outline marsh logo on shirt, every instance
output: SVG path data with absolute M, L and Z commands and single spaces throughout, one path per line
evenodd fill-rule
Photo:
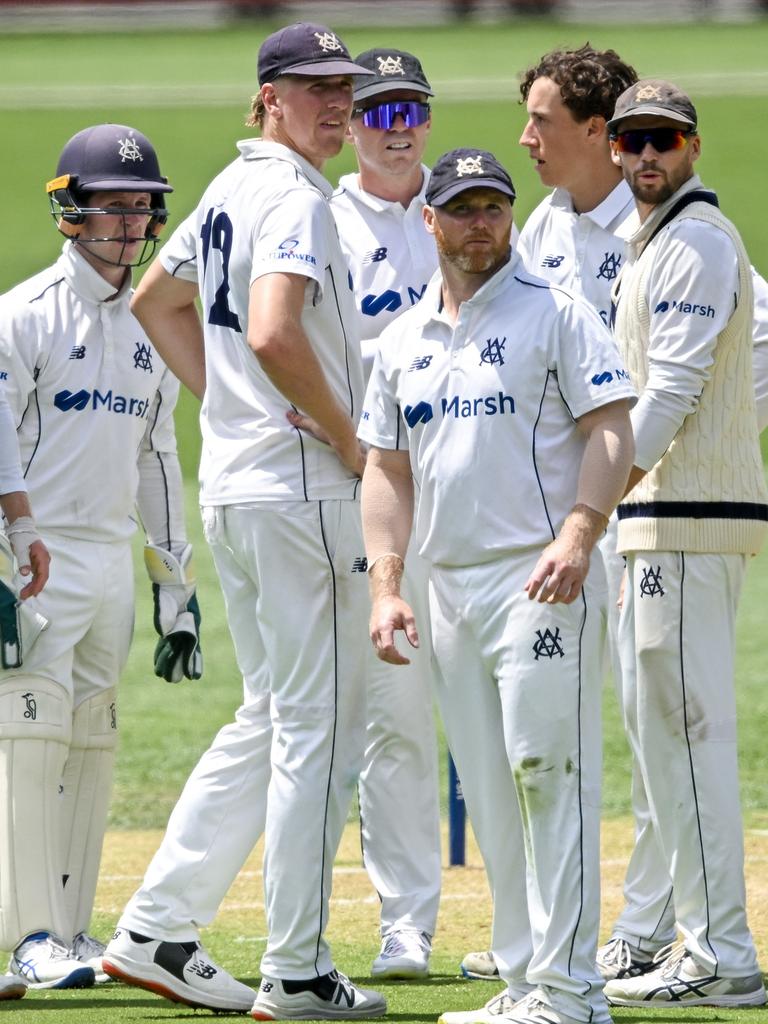
M 439 408 L 443 418 L 464 419 L 510 414 L 515 414 L 515 402 L 513 396 L 500 391 L 494 394 L 472 397 L 457 395 L 441 398 Z M 413 429 L 417 424 L 430 422 L 434 416 L 433 405 L 425 401 L 421 401 L 412 406 L 408 405 L 403 410 L 403 415 L 408 426 Z
M 389 289 L 378 295 L 371 293 L 364 296 L 361 302 L 361 312 L 366 316 L 376 317 L 383 311 L 396 312 L 404 303 L 403 295 L 393 289 Z M 422 297 L 426 288 L 426 283 L 419 288 L 408 286 L 405 292 L 412 305 L 416 305 Z
M 414 428 L 417 424 L 430 422 L 433 418 L 433 409 L 431 404 L 425 401 L 421 401 L 413 406 L 409 405 L 404 408 L 403 415 L 407 424 L 410 428 Z
M 84 389 L 74 392 L 64 389 L 54 396 L 54 407 L 64 413 L 72 411 L 80 412 L 89 409 L 93 411 L 105 411 L 120 415 L 126 415 L 145 418 L 148 412 L 150 402 L 149 398 L 139 398 L 115 394 L 112 389 L 102 392 L 95 388 L 93 392 Z
M 616 368 L 612 371 L 606 369 L 594 374 L 591 378 L 591 383 L 596 386 L 600 386 L 607 383 L 610 383 L 614 380 L 629 380 L 629 372 L 621 368 Z
M 691 303 L 684 300 L 663 300 L 659 302 L 654 310 L 654 314 L 667 312 L 671 309 L 677 312 L 688 315 L 697 315 L 708 318 L 715 318 L 715 308 L 710 305 L 705 305 L 697 303 Z

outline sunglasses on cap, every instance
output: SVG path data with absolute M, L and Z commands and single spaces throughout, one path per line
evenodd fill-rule
M 631 129 L 617 133 L 611 137 L 616 143 L 619 152 L 639 155 L 648 143 L 659 153 L 684 149 L 690 136 L 695 134 L 695 129 L 682 129 L 667 127 L 646 129 Z
M 391 101 L 368 107 L 358 107 L 352 110 L 352 117 L 362 117 L 363 124 L 367 127 L 383 130 L 390 130 L 394 125 L 397 117 L 401 116 L 409 129 L 426 123 L 430 116 L 430 105 L 424 102 L 416 101 Z

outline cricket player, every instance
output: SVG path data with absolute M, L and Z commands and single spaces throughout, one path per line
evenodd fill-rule
M 429 602 L 440 708 L 494 896 L 495 953 L 508 988 L 504 1019 L 554 1024 L 608 1019 L 595 962 L 599 900 L 599 733 L 590 722 L 599 721 L 603 621 L 596 595 L 605 585 L 590 574 L 590 552 L 625 484 L 633 453 L 628 407 L 634 395 L 607 329 L 584 300 L 527 273 L 510 245 L 514 188 L 504 168 L 486 151 L 459 148 L 436 162 L 426 194 L 425 223 L 436 239 L 441 268 L 419 304 L 384 331 L 367 392 L 359 436 L 372 445 L 363 484 L 364 524 L 372 594 L 371 637 L 380 658 L 397 665 L 408 659 L 395 645 L 395 631 L 404 630 L 411 647 L 420 643 L 413 613 L 399 593 L 416 486 L 419 490 L 415 529 L 421 553 L 430 564 Z M 443 1014 L 444 1024 L 488 1019 L 482 1011 Z
M 171 191 L 149 139 L 132 127 L 106 123 L 84 129 L 66 143 L 48 191 L 55 222 L 67 240 L 55 264 L 0 297 L 0 370 L 21 456 L 21 465 L 39 530 L 51 555 L 50 577 L 45 589 L 24 601 L 24 611 L 48 621 L 32 648 L 0 671 L 0 808 L 0 947 L 13 950 L 9 971 L 40 988 L 86 987 L 107 979 L 100 963 L 104 945 L 88 934 L 107 814 L 117 733 L 117 682 L 128 654 L 134 613 L 131 543 L 138 508 L 148 541 L 147 554 L 155 596 L 155 625 L 162 634 L 156 653 L 156 669 L 170 679 L 200 676 L 199 621 L 183 515 L 182 490 L 172 416 L 179 386 L 130 312 L 131 269 L 150 257 L 167 216 L 163 197 Z M 9 529 L 12 545 L 18 518 Z
M 626 495 L 619 507 L 618 549 L 627 559 L 628 580 L 619 630 L 625 724 L 643 775 L 653 822 L 673 885 L 676 917 L 684 942 L 662 953 L 654 970 L 608 981 L 605 992 L 611 1004 L 646 1006 L 754 1006 L 767 1000 L 746 918 L 742 826 L 739 806 L 734 685 L 735 616 L 747 559 L 761 548 L 768 520 L 768 497 L 759 442 L 752 372 L 753 275 L 741 239 L 693 170 L 701 151 L 696 111 L 689 97 L 672 83 L 646 78 L 620 95 L 609 128 L 613 156 L 635 197 L 641 226 L 628 239 L 625 265 L 614 289 L 615 335 L 641 397 L 631 416 L 637 449 Z
M 422 215 L 430 170 L 421 162 L 431 126 L 430 98 L 434 95 L 417 56 L 402 50 L 379 48 L 362 52 L 355 60 L 372 74 L 356 80 L 348 137 L 355 147 L 359 172 L 343 176 L 330 202 L 351 274 L 366 380 L 372 367 L 378 339 L 386 326 L 419 301 L 438 265 L 434 238 L 426 229 Z M 381 661 L 369 649 L 368 696 L 365 763 L 358 784 L 364 864 L 381 900 L 381 952 L 372 965 L 373 975 L 406 979 L 426 975 L 437 918 L 441 880 L 440 820 L 436 736 L 428 643 L 412 657 L 408 669 L 396 669 Z M 409 555 L 409 599 L 426 615 L 426 566 L 414 550 Z
M 125 910 L 103 961 L 108 974 L 189 1005 L 251 1012 L 256 1019 L 350 1019 L 383 1015 L 387 1003 L 378 993 L 360 988 L 336 970 L 325 938 L 333 863 L 362 759 L 365 722 L 365 568 L 358 499 L 364 456 L 355 432 L 362 401 L 363 377 L 352 292 L 328 200 L 333 190 L 321 172 L 326 159 L 340 152 L 352 111 L 352 75 L 364 73 L 335 34 L 324 26 L 304 22 L 287 26 L 265 39 L 258 54 L 259 84 L 250 123 L 262 129 L 262 138 L 241 141 L 237 158 L 215 178 L 143 280 L 134 305 L 139 318 L 184 382 L 202 398 L 201 501 L 205 531 L 217 567 L 244 686 L 243 704 L 194 769 L 142 885 Z M 199 931 L 211 918 L 262 831 L 265 835 L 264 883 L 268 937 L 258 995 L 213 963 L 199 941 Z M 301 430 L 288 418 L 300 412 L 313 427 Z M 194 303 L 200 294 L 203 324 Z
M 519 142 L 527 148 L 541 182 L 554 188 L 526 220 L 517 247 L 525 264 L 535 273 L 580 292 L 608 323 L 611 289 L 623 263 L 626 238 L 638 227 L 634 197 L 619 168 L 612 162 L 606 125 L 620 93 L 638 79 L 635 71 L 612 50 L 599 51 L 586 44 L 578 49 L 552 50 L 522 76 L 521 94 L 529 116 Z M 624 885 L 625 906 L 614 925 L 610 940 L 598 949 L 598 966 L 605 980 L 653 969 L 655 955 L 674 941 L 676 934 L 672 885 L 653 826 L 639 766 L 633 760 L 632 799 L 636 838 Z M 621 702 L 621 673 L 617 645 L 619 611 L 617 604 L 624 560 L 616 551 L 617 520 L 614 515 L 599 548 L 605 562 L 608 585 L 607 613 L 610 654 L 618 697 Z M 753 328 L 753 365 L 760 426 L 768 423 L 768 284 L 754 273 L 756 304 Z M 467 954 L 461 968 L 468 977 L 488 978 L 499 975 L 492 953 L 487 951 Z

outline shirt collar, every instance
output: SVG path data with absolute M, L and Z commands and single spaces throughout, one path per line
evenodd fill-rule
M 609 230 L 619 238 L 626 239 L 637 227 L 636 208 L 633 195 L 626 181 L 622 179 L 606 197 L 593 209 L 577 216 L 586 217 L 603 230 Z M 555 188 L 550 201 L 553 207 L 576 215 L 570 193 L 563 188 Z
M 465 306 L 479 306 L 484 305 L 493 299 L 498 292 L 503 289 L 522 266 L 520 256 L 516 250 L 512 249 L 509 261 L 503 266 L 488 280 L 481 287 L 470 299 L 461 304 Z M 448 322 L 443 306 L 442 297 L 442 276 L 439 268 L 429 282 L 422 298 L 415 308 L 423 313 L 423 323 L 427 324 L 430 320 L 444 323 Z
M 294 150 L 280 143 L 259 139 L 247 139 L 236 142 L 243 160 L 277 159 L 289 162 L 297 168 L 306 178 L 328 198 L 333 194 L 333 188 L 326 178 L 308 161 Z
M 357 172 L 341 176 L 336 194 L 343 190 L 349 193 L 362 205 L 366 206 L 376 212 L 383 212 L 389 210 L 405 210 L 399 201 L 391 201 L 375 196 L 361 188 Z M 416 202 L 422 208 L 426 203 L 426 191 L 430 175 L 430 169 L 422 164 L 422 183 L 419 193 L 411 200 L 408 209 Z
M 109 301 L 116 301 L 126 298 L 131 288 L 131 273 L 126 274 L 124 283 L 118 290 L 100 274 L 83 256 L 74 242 L 69 240 L 64 243 L 61 255 L 56 263 L 72 291 L 83 299 L 96 303 L 103 303 Z

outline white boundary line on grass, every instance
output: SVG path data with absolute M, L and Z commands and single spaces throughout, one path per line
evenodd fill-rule
M 256 90 L 256 82 L 207 84 L 197 81 L 183 84 L 66 85 L 0 85 L 0 110 L 154 107 L 210 107 L 236 105 L 246 108 L 251 94 Z M 697 98 L 703 96 L 768 96 L 768 70 L 739 70 L 730 72 L 719 71 L 672 75 L 674 79 Z M 439 101 L 455 102 L 485 100 L 518 100 L 518 80 L 514 75 L 496 78 L 478 77 L 435 80 L 433 84 Z M 662 72 L 658 77 L 669 77 Z

